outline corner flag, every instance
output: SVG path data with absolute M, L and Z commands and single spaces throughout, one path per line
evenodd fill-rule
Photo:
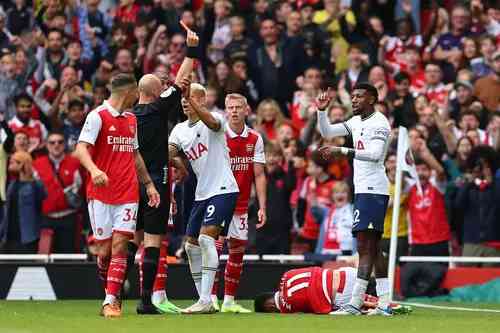
M 419 195 L 422 195 L 422 190 L 420 182 L 417 173 L 413 156 L 409 143 L 409 138 L 407 128 L 400 126 L 399 129 L 398 141 L 397 154 L 397 168 L 401 167 L 403 172 L 404 171 L 408 172 L 411 177 L 416 181 L 417 190 Z

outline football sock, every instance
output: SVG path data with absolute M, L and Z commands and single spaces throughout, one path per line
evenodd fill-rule
M 231 238 L 228 242 L 229 253 L 229 257 L 226 265 L 224 277 L 225 292 L 224 293 L 224 303 L 227 304 L 234 302 L 234 297 L 237 292 L 243 267 L 243 258 L 247 242 L 248 241 Z
M 153 301 L 160 303 L 167 298 L 165 289 L 166 287 L 166 283 L 168 267 L 167 263 L 168 243 L 165 239 L 160 246 L 159 252 L 159 256 L 157 270 L 153 286 Z
M 212 296 L 214 296 L 217 298 L 218 293 L 220 276 L 220 271 L 218 266 L 212 290 Z M 216 240 L 215 243 L 216 248 L 218 257 L 220 260 L 220 256 L 222 253 L 224 242 L 223 240 Z M 211 298 L 214 299 L 214 297 Z
M 198 295 L 202 294 L 201 293 L 201 285 L 202 277 L 201 268 L 202 262 L 201 247 L 197 245 L 194 245 L 190 243 L 186 242 L 185 245 L 185 250 L 188 257 L 189 264 L 191 273 Z
M 378 302 L 378 306 L 383 309 L 386 309 L 389 305 L 390 302 L 389 297 L 389 282 L 388 278 L 377 278 L 376 281 L 376 289 L 377 295 L 379 299 Z
M 127 263 L 127 270 L 126 277 L 127 277 L 129 273 L 134 266 L 135 262 L 135 257 L 137 253 L 138 249 L 138 246 L 134 243 L 130 241 L 129 243 L 128 241 Z
M 159 253 L 160 252 L 159 248 L 153 247 L 146 247 L 144 250 L 144 257 L 142 265 L 143 276 L 142 287 L 142 294 L 143 300 L 150 301 L 154 283 L 155 277 L 157 273 Z
M 366 292 L 367 287 L 369 281 L 358 278 L 357 278 L 353 288 L 353 290 L 350 302 L 351 305 L 359 309 L 360 309 L 363 303 L 363 296 Z
M 104 289 L 106 288 L 107 276 L 110 262 L 110 258 L 109 256 L 105 257 L 98 256 L 97 259 L 98 276 L 102 283 L 103 283 Z
M 219 261 L 215 244 L 215 239 L 207 235 L 201 234 L 198 239 L 201 248 L 202 258 L 202 266 L 201 264 L 202 272 L 201 291 L 200 300 L 204 303 L 211 302 L 211 293 Z
M 119 294 L 122 287 L 124 281 L 127 263 L 127 253 L 119 253 L 112 255 L 108 271 L 107 277 L 106 294 L 114 296 L 116 298 Z

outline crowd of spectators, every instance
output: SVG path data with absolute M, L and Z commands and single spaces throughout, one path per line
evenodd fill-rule
M 351 0 L 255 0 L 7 0 L 0 3 L 0 112 L 1 116 L 0 189 L 2 208 L 0 227 L 0 251 L 10 253 L 78 252 L 87 248 L 85 207 L 82 189 L 86 175 L 71 154 L 87 113 L 107 99 L 109 78 L 116 73 L 133 73 L 138 79 L 145 73 L 156 73 L 165 83 L 172 82 L 186 52 L 185 37 L 178 23 L 180 19 L 201 36 L 200 53 L 192 79 L 208 87 L 207 106 L 212 112 L 223 112 L 225 95 L 232 92 L 246 95 L 253 110 L 247 122 L 262 134 L 266 145 L 268 188 L 267 225 L 251 232 L 250 253 L 352 253 L 356 247 L 349 231 L 352 223 L 352 162 L 342 157 L 327 165 L 310 153 L 322 144 L 352 146 L 350 138 L 322 139 L 317 129 L 315 98 L 320 90 L 331 86 L 337 95 L 329 109 L 330 122 L 341 122 L 351 117 L 349 92 L 355 83 L 368 81 L 378 89 L 379 99 L 375 109 L 387 115 L 393 127 L 391 148 L 385 164 L 393 193 L 398 126 L 407 126 L 423 193 L 419 195 L 413 183 L 405 179 L 400 211 L 398 254 L 500 256 L 500 173 L 499 164 L 500 116 L 500 8 L 496 0 Z M 183 183 L 174 188 L 180 207 L 175 231 L 180 235 L 189 203 L 182 200 L 190 190 Z M 392 209 L 392 198 L 386 220 L 385 245 L 387 250 Z M 250 219 L 255 218 L 255 203 L 250 206 Z

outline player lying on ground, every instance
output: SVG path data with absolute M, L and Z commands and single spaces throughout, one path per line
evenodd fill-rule
M 245 97 L 239 94 L 228 94 L 225 99 L 226 113 L 228 120 L 226 127 L 226 138 L 229 150 L 232 171 L 236 179 L 240 191 L 227 236 L 229 257 L 225 267 L 224 280 L 224 300 L 220 311 L 224 313 L 247 313 L 252 312 L 236 303 L 234 299 L 238 288 L 243 267 L 243 257 L 248 239 L 248 205 L 253 183 L 255 183 L 256 192 L 259 205 L 257 229 L 263 226 L 266 220 L 266 184 L 264 146 L 263 140 L 259 133 L 246 126 L 245 120 L 250 108 Z M 219 310 L 217 295 L 218 285 L 217 278 L 212 291 L 212 299 L 215 309 Z M 222 236 L 219 245 L 221 249 L 225 239 Z
M 187 238 L 185 248 L 188 257 L 191 273 L 200 298 L 194 305 L 182 311 L 184 313 L 214 313 L 215 309 L 211 300 L 211 294 L 219 261 L 215 243 L 221 233 L 225 234 L 232 218 L 239 190 L 231 169 L 229 154 L 225 134 L 225 118 L 219 114 L 209 112 L 204 106 L 206 102 L 206 89 L 199 84 L 191 84 L 189 97 L 182 100 L 183 110 L 189 119 L 175 126 L 169 138 L 169 157 L 173 158 L 181 152 L 185 154 L 191 165 L 197 179 L 195 198 L 186 231 Z
M 136 116 L 128 111 L 138 99 L 137 85 L 134 75 L 119 74 L 111 79 L 111 95 L 103 104 L 88 114 L 77 144 L 75 155 L 90 174 L 90 179 L 87 185 L 88 208 L 92 229 L 96 239 L 98 257 L 97 261 L 99 277 L 105 282 L 105 291 L 106 295 L 101 312 L 105 317 L 117 317 L 121 315 L 120 291 L 125 277 L 127 265 L 127 243 L 134 235 L 136 224 L 136 217 L 139 198 L 139 181 L 144 184 L 149 206 L 158 207 L 160 203 L 160 197 L 148 173 L 138 148 Z
M 328 314 L 334 314 L 336 309 L 343 308 L 350 301 L 356 281 L 357 269 L 350 267 L 346 267 L 334 270 L 317 267 L 309 267 L 307 268 L 295 269 L 285 272 L 281 279 L 278 291 L 260 294 L 256 297 L 254 302 L 255 312 L 303 313 Z M 378 307 L 378 298 L 370 295 L 363 295 L 362 311 L 365 313 Z M 402 314 L 411 312 L 410 308 L 395 304 L 391 304 L 394 313 Z
M 140 150 L 151 178 L 161 196 L 161 202 L 159 207 L 148 207 L 145 187 L 141 185 L 137 222 L 137 227 L 134 240 L 128 243 L 128 267 L 132 267 L 140 243 L 144 240 L 144 248 L 140 263 L 140 281 L 141 299 L 137 306 L 137 314 L 177 313 L 181 310 L 169 301 L 165 290 L 167 274 L 167 243 L 165 239 L 170 209 L 170 187 L 168 173 L 168 163 L 187 174 L 183 162 L 178 158 L 167 159 L 169 123 L 174 123 L 181 111 L 181 100 L 182 94 L 190 85 L 189 77 L 192 71 L 199 39 L 197 35 L 186 27 L 181 20 L 181 25 L 185 28 L 187 35 L 186 41 L 187 53 L 178 72 L 173 85 L 165 89 L 160 78 L 153 74 L 145 74 L 139 82 L 139 101 L 134 110 L 138 123 L 138 134 Z
M 354 315 L 359 315 L 367 285 L 373 271 L 375 272 L 377 293 L 380 297 L 378 307 L 369 314 L 376 315 L 391 315 L 389 306 L 389 284 L 387 270 L 387 261 L 382 254 L 381 241 L 381 236 L 384 230 L 384 221 L 389 198 L 389 183 L 385 171 L 384 162 L 389 142 L 391 128 L 388 120 L 382 113 L 375 111 L 374 106 L 378 99 L 378 93 L 375 87 L 367 83 L 358 83 L 353 88 L 351 95 L 353 112 L 354 116 L 345 122 L 337 124 L 330 124 L 326 111 L 332 102 L 332 95 L 330 89 L 320 94 L 317 100 L 319 129 L 322 136 L 327 139 L 338 136 L 352 136 L 354 148 L 328 146 L 322 147 L 319 151 L 323 157 L 328 160 L 337 155 L 346 155 L 353 158 L 354 204 L 354 217 L 352 230 L 357 240 L 357 251 L 359 255 L 358 277 L 354 286 L 351 301 L 343 307 L 342 311 L 335 314 Z

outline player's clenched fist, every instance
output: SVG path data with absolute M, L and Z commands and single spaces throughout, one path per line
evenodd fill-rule
M 104 172 L 99 169 L 97 169 L 91 173 L 91 175 L 92 181 L 95 186 L 107 186 L 108 184 L 108 177 L 105 172 Z
M 160 196 L 157 190 L 152 182 L 150 182 L 150 183 L 146 185 L 146 192 L 149 200 L 148 203 L 149 206 L 152 207 L 158 208 L 160 204 Z
M 316 102 L 318 109 L 324 111 L 329 105 L 333 97 L 333 92 L 329 86 L 327 90 L 328 91 L 323 91 L 317 96 L 316 101 Z
M 321 147 L 312 154 L 319 154 L 319 158 L 323 160 L 328 162 L 332 160 L 335 156 L 341 154 L 341 149 L 340 147 L 330 146 L 325 146 Z
M 199 38 L 197 34 L 193 31 L 182 21 L 180 21 L 180 24 L 187 34 L 186 43 L 188 47 L 194 47 L 198 46 L 199 42 Z

